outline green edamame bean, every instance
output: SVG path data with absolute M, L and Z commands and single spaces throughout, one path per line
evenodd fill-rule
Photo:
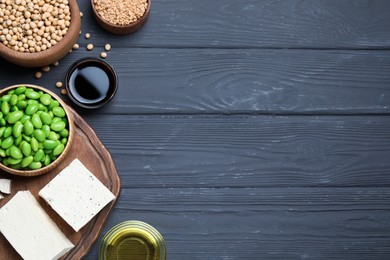
M 9 102 L 11 106 L 15 106 L 16 105 L 18 100 L 18 96 L 16 94 L 12 94 L 12 95 Z
M 25 142 L 21 144 L 21 149 L 22 153 L 26 156 L 30 156 L 31 154 L 31 145 L 27 142 L 25 140 Z
M 3 118 L 3 114 L 0 110 L 0 118 Z
M 43 146 L 45 149 L 52 150 L 60 143 L 58 141 L 50 140 L 46 140 L 43 142 Z
M 23 140 L 28 141 L 26 142 L 31 142 L 31 137 L 24 134 L 22 134 L 23 138 Z
M 6 155 L 5 150 L 1 149 L 0 150 L 0 155 L 1 157 L 5 157 Z
M 40 103 L 36 100 L 29 99 L 27 102 L 28 105 L 34 105 L 32 104 L 37 105 Z
M 11 166 L 12 168 L 17 170 L 21 169 L 21 162 L 17 164 Z
M 10 149 L 10 156 L 15 159 L 22 159 L 23 157 L 23 155 L 21 151 L 18 147 L 14 146 L 11 146 Z
M 50 126 L 50 127 L 53 131 L 58 132 L 62 131 L 66 126 L 66 124 L 62 121 L 55 121 L 57 122 L 53 122 Z
M 48 111 L 48 108 L 44 105 L 40 103 L 39 105 L 38 103 L 39 108 L 38 106 L 38 111 L 40 112 L 44 111 L 44 112 Z
M 49 133 L 48 139 L 51 140 L 55 141 L 59 139 L 60 138 L 58 134 L 56 132 L 52 131 Z
M 1 144 L 1 148 L 3 149 L 7 149 L 11 147 L 14 143 L 14 138 L 11 136 L 9 136 L 9 137 L 3 140 Z
M 9 157 L 6 159 L 8 164 L 11 165 L 15 165 L 21 162 L 23 160 L 21 159 L 15 159 L 11 157 Z
M 24 158 L 21 162 L 21 166 L 24 168 L 28 167 L 33 161 L 33 156 L 28 156 Z
M 40 101 L 41 103 L 46 106 L 49 106 L 52 101 L 52 99 L 50 95 L 46 93 L 42 95 L 41 94 Z
M 16 106 L 11 106 L 10 109 L 11 112 L 18 111 L 19 111 L 19 108 Z
M 22 141 L 23 139 L 21 134 L 20 136 L 16 137 L 14 143 L 16 146 L 20 145 L 20 144 Z
M 26 96 L 23 94 L 19 95 L 18 96 L 18 101 L 25 101 L 26 100 Z
M 11 97 L 12 93 L 8 93 L 8 94 L 3 96 L 1 99 L 2 101 L 9 102 L 9 101 Z
M 29 136 L 32 135 L 33 131 L 34 131 L 34 127 L 33 123 L 29 120 L 28 120 L 26 121 L 25 121 L 23 129 L 25 135 Z
M 27 102 L 25 100 L 22 100 L 18 101 L 16 105 L 20 110 L 24 110 L 27 106 Z
M 54 117 L 53 119 L 52 117 L 52 123 L 57 122 L 58 122 L 62 121 L 62 119 L 58 117 Z
M 50 134 L 51 130 L 50 131 L 50 126 L 48 125 L 44 125 L 42 126 L 42 130 L 44 133 L 46 138 L 48 138 Z
M 46 166 L 50 164 L 51 162 L 50 156 L 47 154 L 46 153 L 45 158 L 43 164 Z
M 44 112 L 43 111 L 40 115 L 41 120 L 43 124 L 48 125 L 50 125 L 52 122 L 52 117 L 48 114 L 50 113 Z
M 31 139 L 30 146 L 31 144 L 31 148 L 35 153 L 39 148 L 39 144 L 37 140 L 37 138 L 36 140 L 33 136 Z
M 12 128 L 13 127 L 9 126 L 5 128 L 4 135 L 3 133 L 4 138 L 7 138 L 11 136 L 12 134 Z
M 54 100 L 53 99 L 50 103 L 49 107 L 47 108 L 50 110 L 51 110 L 55 107 L 59 107 L 60 105 L 58 101 Z
M 42 167 L 42 163 L 40 162 L 35 162 L 33 161 L 28 167 L 32 170 L 36 170 L 41 168 Z
M 65 116 L 65 112 L 63 108 L 61 107 L 54 107 L 52 110 L 54 115 L 61 118 Z
M 6 124 L 6 120 L 3 118 L 0 119 L 0 124 L 1 126 L 5 126 Z
M 28 115 L 32 115 L 36 113 L 38 111 L 39 107 L 37 104 L 30 104 L 26 107 L 25 112 Z
M 26 97 L 27 97 L 31 99 L 35 100 L 40 98 L 40 94 L 34 90 L 30 88 L 29 88 L 27 89 L 26 89 L 25 93 Z
M 33 123 L 34 128 L 39 129 L 41 129 L 43 125 L 40 117 L 38 114 L 33 114 L 31 119 L 32 125 Z
M 40 162 L 44 160 L 45 158 L 45 154 L 43 150 L 41 149 L 39 149 L 35 154 L 33 158 L 34 161 L 36 162 Z
M 59 133 L 60 136 L 63 137 L 68 137 L 69 136 L 69 132 L 68 129 L 64 128 L 66 129 L 61 130 Z
M 26 90 L 27 88 L 24 86 L 19 86 L 19 87 L 15 89 L 14 93 L 17 95 L 19 95 L 23 94 Z
M 62 138 L 61 141 L 61 143 L 65 145 L 67 143 L 68 139 L 69 138 Z
M 3 114 L 4 115 L 8 115 L 8 114 L 10 111 L 10 106 L 8 102 L 7 101 L 3 101 L 1 104 L 1 111 Z
M 60 143 L 62 144 L 60 144 L 53 149 L 53 156 L 57 156 L 62 153 L 65 147 L 64 144 Z
M 10 124 L 14 124 L 21 119 L 24 114 L 22 111 L 14 111 L 10 113 L 7 116 L 7 122 Z
M 23 127 L 24 127 L 22 123 L 19 121 L 18 121 L 14 124 L 13 129 L 13 133 L 14 137 L 19 137 L 22 133 Z
M 31 119 L 31 116 L 27 115 L 23 115 L 21 119 L 19 121 L 24 124 L 26 121 Z
M 45 139 L 45 135 L 43 131 L 39 129 L 35 129 L 33 132 L 33 134 L 36 140 L 40 142 L 43 142 Z

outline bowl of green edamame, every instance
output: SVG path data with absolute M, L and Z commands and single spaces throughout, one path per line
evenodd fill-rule
M 48 172 L 54 169 L 66 156 L 70 148 L 73 139 L 74 131 L 74 123 L 68 108 L 64 102 L 54 93 L 40 86 L 28 84 L 19 84 L 4 88 L 0 92 L 0 169 L 12 174 L 23 176 L 37 176 Z

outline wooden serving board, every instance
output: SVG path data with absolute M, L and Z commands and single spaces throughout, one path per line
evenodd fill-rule
M 87 254 L 93 244 L 99 236 L 104 224 L 116 201 L 116 199 L 109 204 L 85 226 L 79 232 L 75 232 L 37 193 L 72 161 L 77 158 L 118 198 L 120 192 L 121 184 L 119 176 L 115 165 L 110 154 L 90 127 L 73 109 L 69 108 L 74 119 L 75 125 L 75 132 L 73 144 L 67 157 L 54 171 L 35 177 L 23 177 L 11 175 L 4 172 L 0 172 L 0 178 L 12 179 L 11 189 L 12 193 L 0 201 L 0 207 L 7 203 L 13 196 L 17 192 L 23 190 L 30 190 L 39 202 L 46 212 L 54 221 L 68 238 L 75 246 L 72 250 L 67 253 L 62 259 L 80 259 Z M 5 260 L 11 260 L 22 259 L 19 255 L 8 242 L 4 236 L 0 234 L 0 259 Z

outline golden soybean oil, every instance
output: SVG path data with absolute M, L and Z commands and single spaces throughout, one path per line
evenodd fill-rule
M 166 249 L 164 240 L 160 233 L 154 228 L 148 224 L 140 221 L 136 221 L 126 221 L 119 224 L 112 228 L 104 237 L 100 246 L 99 253 L 99 260 L 166 260 Z

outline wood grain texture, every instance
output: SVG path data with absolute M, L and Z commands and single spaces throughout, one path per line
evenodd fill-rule
M 390 117 L 362 116 L 351 117 L 347 116 L 294 116 L 290 117 L 246 116 L 169 116 L 85 115 L 86 119 L 94 128 L 114 158 L 123 181 L 123 187 L 129 188 L 170 187 L 299 187 L 316 186 L 320 187 L 337 186 L 390 186 L 390 163 L 388 159 L 390 155 Z
M 118 73 L 119 83 L 118 91 L 112 102 L 97 113 L 112 114 L 192 114 L 197 113 L 210 114 L 232 114 L 236 113 L 259 114 L 385 114 L 390 112 L 390 53 L 386 51 L 317 51 L 295 50 L 201 50 L 130 49 L 118 48 L 114 43 L 107 59 Z M 84 46 L 68 55 L 59 66 L 44 74 L 40 81 L 33 78 L 34 70 L 16 70 L 13 66 L 5 67 L 0 73 L 0 77 L 4 79 L 2 85 L 15 84 L 15 80 L 43 84 L 56 93 L 60 92 L 55 86 L 55 82 L 64 80 L 67 68 L 80 57 L 90 56 L 98 57 L 103 49 L 104 44 L 100 44 L 91 52 L 87 52 Z
M 390 252 L 390 188 L 385 188 L 183 188 L 124 188 L 114 210 L 106 226 L 112 226 L 128 219 L 141 219 L 155 226 L 163 235 L 167 243 L 168 259 L 386 259 Z M 91 251 L 87 259 L 96 259 L 98 242 Z
M 98 57 L 106 42 L 113 46 L 106 59 L 117 70 L 120 83 L 118 93 L 110 104 L 96 111 L 78 111 L 93 128 L 114 159 L 124 188 L 103 230 L 103 234 L 120 222 L 132 219 L 144 221 L 156 227 L 167 240 L 168 260 L 197 259 L 341 259 L 390 259 L 389 159 L 390 151 L 390 119 L 389 114 L 390 90 L 390 2 L 386 0 L 241 0 L 198 0 L 153 0 L 150 18 L 141 30 L 131 35 L 115 36 L 105 31 L 95 22 L 89 1 L 78 1 L 83 16 L 80 49 L 71 53 L 61 60 L 60 65 L 37 81 L 33 78 L 34 70 L 17 68 L 0 59 L 0 77 L 5 86 L 20 82 L 38 82 L 59 94 L 54 84 L 64 79 L 66 70 L 75 60 L 87 56 Z M 84 259 L 96 260 L 101 236 Z M 90 53 L 85 50 L 89 42 L 96 46 Z M 92 39 L 82 37 L 88 32 Z
M 219 48 L 359 48 L 367 49 L 388 48 L 390 39 L 390 28 L 386 25 L 390 24 L 390 3 L 386 0 L 330 0 L 326 1 L 316 0 L 291 0 L 287 1 L 271 0 L 245 0 L 241 1 L 231 0 L 200 0 L 196 1 L 186 0 L 158 0 L 152 2 L 152 6 L 150 18 L 143 28 L 134 35 L 127 37 L 114 37 L 99 27 L 94 21 L 89 1 L 79 1 L 80 8 L 85 14 L 83 22 L 93 36 L 105 41 L 113 42 L 127 48 L 137 47 L 194 48 L 202 47 Z

